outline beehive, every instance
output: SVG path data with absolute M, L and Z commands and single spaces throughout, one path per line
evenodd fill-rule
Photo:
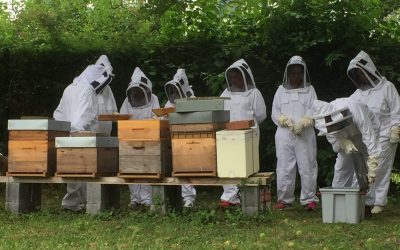
M 171 175 L 171 142 L 169 129 L 167 120 L 131 120 L 127 121 L 118 121 L 119 153 L 119 176 L 123 177 L 142 178 L 158 178 Z
M 81 177 L 92 176 L 116 176 L 118 169 L 118 141 L 116 137 L 56 137 L 57 159 L 57 168 L 56 175 L 66 177 L 83 176 Z
M 66 122 L 44 119 L 37 119 L 35 120 L 26 119 L 22 120 L 8 120 L 9 139 L 8 146 L 9 150 L 8 163 L 8 170 L 7 175 L 12 176 L 48 176 L 54 174 L 56 165 L 56 158 L 55 137 L 69 136 L 70 127 L 70 123 Z

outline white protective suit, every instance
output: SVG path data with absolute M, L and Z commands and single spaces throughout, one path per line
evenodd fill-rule
M 99 114 L 99 110 L 106 109 L 103 105 L 102 103 L 109 103 L 116 102 L 107 98 L 111 98 L 109 94 L 101 97 L 102 102 L 99 104 L 99 95 L 103 95 L 102 92 L 111 93 L 112 98 L 113 99 L 112 92 L 108 85 L 112 79 L 112 67 L 111 68 L 98 64 L 90 65 L 65 89 L 59 105 L 54 112 L 53 116 L 55 120 L 71 122 L 71 132 L 80 131 L 84 131 L 99 132 L 100 127 L 97 121 L 97 115 Z M 62 201 L 62 207 L 69 210 L 78 211 L 84 209 L 86 201 L 86 185 L 79 183 L 71 183 L 67 185 L 67 192 Z
M 337 154 L 337 156 L 334 168 L 334 177 L 332 183 L 332 187 L 357 187 L 357 180 L 355 177 L 355 167 L 350 155 L 346 154 L 340 147 L 340 141 L 344 139 L 348 139 L 354 144 L 358 151 L 363 154 L 366 162 L 369 156 L 378 159 L 381 151 L 379 143 L 379 133 L 380 123 L 376 116 L 369 110 L 367 106 L 350 98 L 339 98 L 329 103 L 317 100 L 314 100 L 313 105 L 313 112 L 315 120 L 315 127 L 320 131 L 320 135 L 326 135 L 327 139 L 332 145 L 333 149 Z M 328 115 L 332 116 L 339 121 L 344 118 L 337 111 L 348 109 L 351 114 L 351 121 L 348 126 L 339 129 L 333 132 L 327 132 L 326 123 L 323 117 Z M 376 171 L 374 168 L 372 171 Z
M 300 203 L 303 205 L 313 202 L 318 202 L 318 198 L 316 195 L 316 184 L 318 169 L 316 158 L 316 141 L 315 132 L 311 122 L 308 126 L 304 126 L 301 132 L 296 134 L 293 129 L 294 126 L 285 127 L 280 125 L 278 118 L 284 116 L 294 125 L 301 124 L 301 120 L 312 118 L 312 102 L 317 99 L 316 93 L 309 80 L 307 68 L 305 63 L 300 56 L 293 56 L 287 64 L 284 75 L 283 83 L 278 89 L 274 97 L 271 116 L 274 123 L 278 126 L 275 137 L 277 164 L 276 175 L 277 173 L 277 194 L 278 202 L 282 202 L 288 204 L 292 204 L 295 198 L 294 193 L 295 189 L 296 171 L 297 166 L 301 179 L 301 188 Z M 293 88 L 288 77 L 288 68 L 292 65 L 301 65 L 303 69 L 302 87 Z
M 385 206 L 387 202 L 387 194 L 389 186 L 391 170 L 394 162 L 395 153 L 397 148 L 397 143 L 390 143 L 391 128 L 398 128 L 400 125 L 400 98 L 395 86 L 378 72 L 374 64 L 368 54 L 362 51 L 354 58 L 350 62 L 347 71 L 349 78 L 354 82 L 358 89 L 353 93 L 351 97 L 367 105 L 370 110 L 376 115 L 380 122 L 379 141 L 382 152 L 379 158 L 377 171 L 374 184 L 366 198 L 366 205 Z M 357 70 L 362 72 L 362 76 L 356 75 Z M 363 78 L 367 80 L 367 84 L 362 84 Z
M 104 87 L 104 88 L 97 96 L 98 106 L 98 110 L 99 114 L 111 114 L 118 111 L 115 99 L 112 91 L 110 87 L 108 85 Z M 111 135 L 112 126 L 112 122 L 110 121 L 101 121 L 97 122 L 99 123 L 98 133 L 109 136 Z M 114 76 L 112 73 L 113 68 L 112 68 L 111 64 L 108 59 L 107 56 L 103 55 L 97 60 L 96 65 L 101 65 L 105 67 L 110 74 L 110 75 Z
M 175 99 L 190 97 L 194 97 L 194 93 L 189 83 L 184 69 L 178 69 L 172 80 L 166 83 L 164 87 L 166 93 L 168 97 L 168 100 L 164 107 L 165 108 L 171 107 L 175 107 L 174 103 Z M 189 207 L 193 206 L 193 204 L 196 198 L 196 190 L 193 185 L 181 185 L 181 193 L 184 203 L 184 207 Z
M 227 87 L 221 95 L 221 97 L 230 97 L 230 100 L 225 100 L 225 109 L 230 111 L 230 121 L 249 120 L 253 119 L 257 130 L 259 134 L 258 124 L 262 123 L 266 118 L 267 116 L 265 103 L 261 93 L 256 87 L 253 75 L 251 70 L 247 63 L 242 59 L 240 59 L 227 68 L 225 75 Z M 239 204 L 240 200 L 238 196 L 238 188 L 233 185 L 223 185 L 224 191 L 221 197 L 221 201 L 226 201 L 233 204 Z M 239 71 L 244 82 L 244 88 L 240 89 L 235 89 L 228 79 L 228 71 L 235 70 Z
M 126 92 L 127 96 L 122 105 L 120 111 L 121 114 L 128 114 L 133 115 L 131 119 L 136 120 L 140 120 L 151 119 L 152 115 L 152 109 L 158 108 L 160 107 L 158 99 L 152 92 L 152 83 L 138 67 L 136 67 L 131 78 L 131 82 L 129 84 Z M 152 200 L 151 196 L 152 191 L 151 186 L 147 185 L 141 185 L 133 184 L 129 185 L 131 201 L 131 205 L 134 206 L 139 204 L 149 206 L 152 204 Z M 140 93 L 140 94 L 136 95 L 135 92 Z

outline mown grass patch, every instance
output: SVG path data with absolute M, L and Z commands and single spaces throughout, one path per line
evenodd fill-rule
M 44 187 L 43 204 L 40 212 L 23 215 L 13 215 L 4 210 L 4 205 L 0 206 L 0 249 L 66 249 L 70 248 L 101 249 L 253 249 L 308 249 L 312 248 L 323 249 L 398 249 L 400 245 L 400 200 L 391 198 L 387 210 L 382 214 L 375 216 L 356 225 L 344 224 L 322 224 L 321 209 L 314 212 L 306 212 L 298 203 L 292 208 L 285 211 L 268 211 L 256 217 L 246 217 L 237 209 L 221 212 L 216 209 L 216 205 L 221 189 L 203 188 L 198 189 L 199 195 L 196 209 L 178 214 L 172 213 L 167 216 L 161 216 L 146 212 L 131 211 L 127 208 L 128 198 L 128 191 L 124 187 L 122 195 L 122 208 L 101 213 L 95 216 L 65 212 L 60 209 L 59 202 L 63 194 L 63 189 L 49 185 Z M 4 204 L 4 188 L 1 191 L 1 204 Z

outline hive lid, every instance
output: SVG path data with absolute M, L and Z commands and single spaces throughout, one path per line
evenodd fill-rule
M 107 147 L 118 147 L 118 138 L 116 137 L 56 137 L 55 144 L 56 148 L 86 148 Z
M 12 120 L 8 120 L 8 130 L 40 130 L 47 131 L 45 130 L 61 131 L 67 131 L 69 132 L 71 128 L 70 122 L 52 120 L 50 119 L 14 119 L 16 120 L 10 119 Z

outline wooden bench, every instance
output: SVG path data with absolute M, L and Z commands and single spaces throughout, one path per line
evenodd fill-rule
M 242 209 L 243 213 L 251 216 L 255 215 L 271 206 L 271 182 L 274 178 L 274 173 L 270 172 L 258 173 L 246 178 L 232 178 L 234 179 L 211 177 L 165 177 L 157 180 L 153 179 L 146 179 L 111 177 L 70 177 L 66 178 L 60 177 L 20 177 L 0 176 L 0 182 L 7 183 L 6 192 L 6 209 L 14 213 L 26 213 L 40 209 L 41 201 L 41 183 L 87 183 L 87 199 L 86 212 L 90 214 L 94 214 L 108 209 L 112 207 L 119 208 L 119 185 L 124 184 L 146 184 L 152 186 L 153 205 L 151 206 L 151 210 L 161 214 L 165 214 L 171 210 L 180 211 L 182 208 L 180 186 L 184 184 L 189 184 L 197 186 L 209 186 L 238 185 L 241 191 Z

